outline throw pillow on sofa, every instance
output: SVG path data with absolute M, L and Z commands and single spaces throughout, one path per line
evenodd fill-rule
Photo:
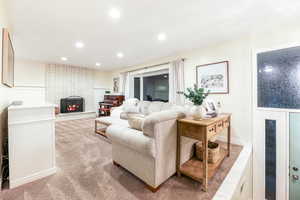
M 133 99 L 129 99 L 125 101 L 124 100 L 123 106 L 123 110 L 124 112 L 137 113 L 139 112 L 139 100 L 135 98 L 131 98 Z
M 140 116 L 139 117 L 135 116 L 136 117 L 129 117 L 128 122 L 128 123 L 130 127 L 137 130 L 142 131 L 143 126 L 145 118 Z

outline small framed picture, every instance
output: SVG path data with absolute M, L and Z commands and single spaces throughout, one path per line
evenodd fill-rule
M 198 87 L 205 88 L 210 91 L 210 94 L 228 94 L 229 92 L 229 74 L 228 69 L 229 63 L 228 61 L 224 61 L 222 62 L 212 63 L 210 64 L 200 65 L 196 67 L 196 71 L 197 83 Z
M 206 99 L 205 101 L 205 105 L 207 112 L 212 113 L 213 112 L 217 112 L 217 105 L 215 101 L 211 99 Z
M 115 77 L 114 79 L 113 77 L 113 92 L 115 93 L 119 93 L 119 89 L 120 79 L 119 77 Z
M 14 51 L 10 35 L 7 29 L 2 29 L 2 84 L 3 84 L 9 87 L 14 87 Z

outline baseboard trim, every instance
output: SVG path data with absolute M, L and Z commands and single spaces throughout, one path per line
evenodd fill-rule
M 10 180 L 9 183 L 9 188 L 11 189 L 20 186 L 24 184 L 29 183 L 34 181 L 51 175 L 56 173 L 57 169 L 58 168 L 55 167 L 33 174 L 32 175 L 17 179 L 18 180 Z
M 97 115 L 96 112 L 90 111 L 88 112 L 84 112 L 72 113 L 60 114 L 56 115 L 56 121 L 61 121 L 72 120 L 88 118 L 96 118 Z

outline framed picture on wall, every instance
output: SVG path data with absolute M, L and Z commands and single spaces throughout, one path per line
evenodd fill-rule
M 114 79 L 113 77 L 113 92 L 115 93 L 119 93 L 120 78 L 119 77 L 115 77 Z
M 196 79 L 198 87 L 205 88 L 209 90 L 211 95 L 212 94 L 228 94 L 229 92 L 229 73 L 228 71 L 229 63 L 228 61 L 225 61 L 221 62 L 213 63 L 202 65 L 200 65 L 196 67 Z
M 2 32 L 2 83 L 7 86 L 9 87 L 13 87 L 14 85 L 14 51 L 9 33 L 7 30 L 8 29 L 3 29 Z

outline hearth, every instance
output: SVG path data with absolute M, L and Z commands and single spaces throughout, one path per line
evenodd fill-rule
M 69 96 L 71 97 L 64 98 L 60 100 L 60 109 L 61 113 L 81 112 L 85 111 L 84 110 L 84 98 L 77 96 Z

